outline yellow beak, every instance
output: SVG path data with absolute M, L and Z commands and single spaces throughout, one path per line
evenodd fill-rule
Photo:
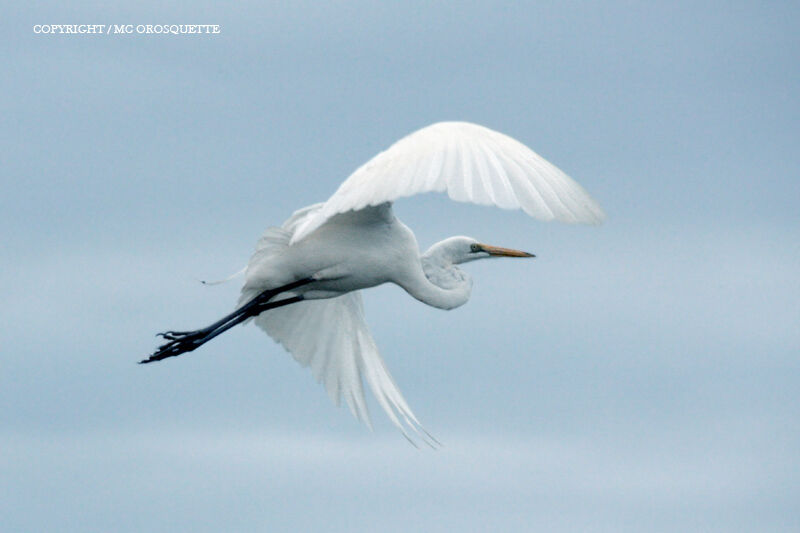
M 535 255 L 525 252 L 517 250 L 507 248 L 497 247 L 489 245 L 483 244 L 478 244 L 481 250 L 493 256 L 516 257 L 535 257 Z

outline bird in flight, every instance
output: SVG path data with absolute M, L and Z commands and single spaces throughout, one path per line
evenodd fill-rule
M 406 136 L 356 170 L 327 201 L 298 210 L 280 227 L 268 228 L 259 241 L 245 271 L 245 279 L 237 309 L 206 328 L 190 331 L 169 331 L 159 334 L 167 341 L 141 363 L 150 363 L 189 352 L 238 324 L 251 319 L 270 336 L 285 347 L 301 365 L 310 366 L 314 378 L 323 384 L 337 406 L 343 398 L 355 416 L 371 427 L 364 394 L 364 381 L 393 424 L 413 443 L 412 434 L 433 445 L 436 441 L 422 428 L 389 373 L 366 324 L 360 290 L 392 282 L 425 304 L 448 311 L 468 302 L 473 279 L 457 266 L 478 259 L 497 257 L 534 257 L 526 252 L 489 245 L 469 237 L 451 237 L 437 243 L 421 254 L 414 233 L 393 215 L 392 201 L 425 192 L 445 192 L 452 200 L 522 210 L 535 219 L 599 225 L 605 215 L 599 206 L 580 185 L 519 141 L 485 127 L 467 122 L 440 122 Z

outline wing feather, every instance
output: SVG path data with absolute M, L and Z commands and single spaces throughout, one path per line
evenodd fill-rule
M 356 291 L 335 298 L 304 301 L 288 306 L 266 311 L 255 318 L 255 323 L 289 351 L 299 364 L 309 366 L 315 379 L 324 385 L 333 402 L 337 405 L 344 399 L 354 416 L 371 427 L 371 422 L 364 395 L 363 380 L 367 383 L 379 404 L 393 423 L 411 441 L 413 433 L 427 441 L 431 438 L 417 420 L 388 371 L 364 320 L 361 294 Z
M 372 427 L 364 391 L 364 381 L 390 419 L 413 444 L 413 434 L 432 445 L 439 444 L 420 425 L 388 371 L 365 322 L 361 293 L 356 291 L 334 298 L 303 301 L 263 312 L 254 319 L 255 323 L 289 351 L 298 363 L 310 368 L 313 378 L 323 384 L 332 401 L 338 406 L 343 400 L 357 419 Z M 250 265 L 270 260 L 272 254 L 279 254 L 288 246 L 292 234 L 303 222 L 321 209 L 322 203 L 296 211 L 280 228 L 269 228 L 259 241 Z M 254 296 L 249 290 L 243 290 L 240 305 Z
M 292 242 L 296 242 L 308 235 L 334 215 L 425 192 L 444 191 L 454 200 L 496 206 L 509 209 L 521 208 L 528 215 L 541 220 L 557 220 L 565 222 L 599 224 L 605 216 L 601 208 L 581 186 L 556 167 L 515 139 L 479 125 L 463 122 L 440 122 L 419 130 L 403 138 L 356 170 L 314 214 L 305 218 L 293 233 Z

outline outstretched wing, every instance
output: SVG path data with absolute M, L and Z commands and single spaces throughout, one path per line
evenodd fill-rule
M 323 205 L 321 209 L 301 222 L 291 240 L 296 242 L 308 235 L 334 215 L 420 193 L 434 191 L 445 192 L 454 200 L 514 209 L 520 208 L 534 218 L 575 223 L 600 223 L 604 218 L 604 212 L 582 187 L 556 167 L 515 139 L 479 125 L 463 122 L 442 122 L 431 125 L 406 136 L 356 170 Z
M 375 397 L 390 419 L 412 443 L 411 431 L 433 446 L 437 442 L 420 425 L 388 371 L 365 322 L 362 299 L 359 292 L 351 292 L 335 298 L 304 301 L 263 312 L 254 319 L 256 324 L 263 329 L 276 341 L 282 344 L 300 364 L 310 368 L 315 379 L 324 385 L 329 395 L 337 406 L 343 398 L 356 418 L 372 427 L 364 395 L 363 382 L 367 384 Z M 269 228 L 258 242 L 251 264 L 269 260 L 270 255 L 279 254 L 288 246 L 291 236 L 303 221 L 317 213 L 323 204 L 316 204 L 297 211 L 279 228 Z M 245 286 L 240 301 L 240 305 L 254 297 L 254 293 Z
M 282 344 L 300 364 L 310 368 L 315 379 L 324 385 L 329 395 L 337 406 L 343 398 L 355 416 L 371 427 L 368 409 L 365 402 L 362 379 L 366 381 L 374 396 L 394 424 L 411 440 L 409 429 L 425 440 L 430 439 L 409 407 L 388 371 L 364 320 L 362 299 L 359 292 L 352 292 L 335 298 L 320 300 L 310 300 L 264 312 L 255 319 L 256 324 L 267 332 L 273 339 Z

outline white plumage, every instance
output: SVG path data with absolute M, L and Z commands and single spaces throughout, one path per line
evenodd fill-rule
M 190 351 L 233 326 L 255 316 L 255 322 L 284 347 L 322 383 L 335 403 L 344 400 L 358 419 L 370 424 L 363 388 L 364 380 L 391 421 L 413 442 L 412 433 L 431 443 L 436 442 L 421 426 L 390 375 L 366 326 L 360 290 L 391 281 L 425 304 L 448 310 L 467 303 L 473 280 L 456 265 L 492 256 L 533 257 L 524 252 L 487 245 L 468 237 L 452 237 L 437 243 L 421 255 L 413 232 L 395 217 L 390 203 L 399 198 L 430 191 L 446 192 L 452 199 L 513 209 L 520 208 L 536 219 L 596 224 L 604 219 L 603 211 L 580 185 L 518 141 L 488 128 L 464 122 L 435 123 L 402 139 L 355 171 L 326 202 L 298 210 L 279 228 L 267 229 L 247 266 L 238 310 L 209 327 L 191 332 L 166 332 L 168 342 L 144 362 L 151 362 Z
M 465 122 L 440 122 L 421 129 L 405 137 L 371 159 L 344 181 L 319 212 L 301 223 L 292 238 L 293 243 L 303 239 L 333 215 L 425 192 L 445 192 L 454 200 L 511 209 L 521 208 L 529 215 L 539 220 L 597 224 L 604 219 L 603 211 L 582 187 L 556 167 L 515 139 L 482 126 Z
M 263 312 L 255 318 L 255 323 L 289 351 L 297 362 L 311 369 L 313 377 L 324 385 L 332 401 L 338 406 L 343 398 L 355 417 L 372 427 L 364 393 L 362 379 L 366 381 L 374 396 L 393 423 L 410 440 L 407 428 L 427 439 L 431 438 L 421 427 L 389 373 L 365 322 L 361 291 L 352 291 L 333 298 L 312 299 Z M 297 226 L 320 209 L 323 204 L 317 204 L 298 211 L 280 228 L 269 228 L 258 242 L 251 264 L 259 265 L 270 256 L 284 253 Z M 243 290 L 240 305 L 257 295 L 260 289 Z M 291 291 L 283 294 L 296 294 Z

